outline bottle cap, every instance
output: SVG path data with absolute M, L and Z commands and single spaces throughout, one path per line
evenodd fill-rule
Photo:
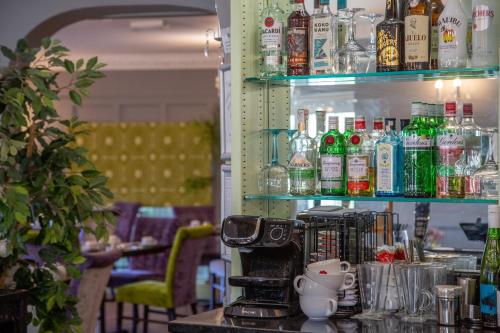
M 319 4 L 322 5 L 330 5 L 330 0 L 319 0 Z
M 376 130 L 383 130 L 384 128 L 384 122 L 383 118 L 379 117 L 375 118 L 373 125 L 375 131 Z
M 456 116 L 457 104 L 456 102 L 447 102 L 445 105 L 445 116 L 448 117 L 454 117 Z
M 464 103 L 463 108 L 463 114 L 464 118 L 472 118 L 473 116 L 473 104 L 471 103 Z
M 413 102 L 411 106 L 411 112 L 412 116 L 427 116 L 426 108 L 424 104 L 419 102 Z
M 488 227 L 491 228 L 500 228 L 500 223 L 499 216 L 500 206 L 498 205 L 489 205 L 488 208 Z
M 356 116 L 355 125 L 355 129 L 358 130 L 358 129 L 362 130 L 366 129 L 366 124 L 365 117 L 361 115 L 360 116 Z
M 389 130 L 396 131 L 396 118 L 385 118 L 385 124 L 386 130 Z
M 349 125 L 353 126 L 354 122 L 354 118 L 350 117 L 346 117 L 345 120 L 345 124 L 347 128 Z
M 444 116 L 444 104 L 437 104 L 436 107 L 436 112 L 437 116 L 442 117 Z
M 339 119 L 339 117 L 335 116 L 331 116 L 330 118 L 329 116 L 328 122 L 329 126 L 329 130 L 336 129 L 334 130 L 338 129 Z

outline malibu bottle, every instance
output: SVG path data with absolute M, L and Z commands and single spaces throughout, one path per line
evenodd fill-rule
M 287 71 L 288 75 L 308 75 L 309 73 L 308 59 L 309 23 L 310 18 L 305 9 L 304 4 L 304 0 L 294 0 L 293 10 L 288 19 L 287 43 L 288 61 L 288 69 Z
M 324 195 L 344 196 L 346 192 L 345 175 L 345 158 L 346 150 L 344 137 L 338 130 L 339 118 L 334 116 L 329 118 L 329 131 L 322 137 L 320 147 L 321 169 L 321 194 Z
M 431 17 L 432 7 L 429 0 L 408 0 L 406 7 L 405 20 L 405 70 L 424 70 L 430 68 L 431 27 Z
M 467 49 L 467 16 L 460 3 L 459 0 L 448 0 L 447 4 L 438 21 L 439 41 L 439 68 L 465 68 L 467 65 L 468 54 Z

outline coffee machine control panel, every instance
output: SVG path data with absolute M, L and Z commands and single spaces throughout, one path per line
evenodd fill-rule
M 288 221 L 272 220 L 268 220 L 265 226 L 262 241 L 262 245 L 269 247 L 278 247 L 289 241 L 291 239 L 293 231 L 293 225 Z

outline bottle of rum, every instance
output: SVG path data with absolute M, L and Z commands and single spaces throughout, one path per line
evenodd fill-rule
M 404 151 L 404 195 L 407 197 L 432 197 L 435 189 L 435 173 L 433 153 L 433 143 L 432 130 L 426 125 L 425 117 L 427 116 L 425 108 L 421 103 L 416 102 L 412 104 L 412 116 L 411 123 L 403 129 L 403 135 L 402 135 Z
M 439 39 L 439 53 L 438 57 L 439 61 L 439 68 L 466 68 L 468 56 L 467 49 L 467 16 L 461 5 L 459 0 L 448 0 L 447 4 L 438 21 Z
M 337 30 L 335 17 L 332 14 L 330 8 L 330 0 L 319 0 L 319 7 L 310 19 L 310 43 L 309 47 L 310 53 L 310 72 L 312 75 L 317 74 L 323 74 L 332 73 L 334 64 L 333 60 L 337 47 Z
M 430 68 L 431 27 L 431 17 L 432 7 L 429 0 L 408 0 L 406 7 L 405 18 L 405 70 L 425 70 Z
M 381 197 L 390 197 L 402 195 L 403 190 L 403 178 L 401 165 L 403 160 L 403 147 L 401 138 L 397 135 L 394 121 L 389 121 L 385 134 L 381 139 L 376 142 L 375 150 L 376 172 L 376 196 Z
M 261 14 L 260 25 L 260 56 L 261 60 L 260 73 L 262 77 L 281 75 L 285 75 L 285 61 L 286 55 L 285 44 L 285 29 L 286 19 L 284 11 L 278 6 L 278 0 L 272 0 L 271 5 L 264 9 Z
M 475 122 L 473 118 L 473 105 L 470 103 L 465 103 L 463 107 L 463 117 L 461 125 L 463 134 L 465 141 L 465 148 L 466 164 L 464 172 L 465 180 L 465 196 L 472 199 L 479 191 L 479 185 L 476 178 L 472 177 L 474 173 L 481 165 L 481 129 Z
M 374 145 L 366 129 L 366 122 L 364 116 L 357 116 L 355 122 L 355 128 L 354 132 L 350 137 L 347 143 L 346 159 L 347 187 L 348 196 L 373 196 L 374 168 L 373 163 Z
M 465 147 L 465 141 L 461 127 L 457 121 L 456 116 L 456 102 L 446 103 L 445 110 L 445 115 L 446 119 L 445 124 L 438 128 L 437 133 L 437 146 L 438 150 L 437 169 L 437 196 L 440 198 L 464 198 Z
M 395 0 L 386 0 L 386 9 L 385 20 L 381 22 L 377 25 L 376 32 L 377 38 L 376 42 L 377 48 L 377 72 L 386 72 L 399 71 L 403 70 L 404 54 L 404 23 L 398 16 L 398 2 Z
M 432 11 L 431 18 L 432 23 L 431 34 L 431 69 L 438 69 L 438 62 L 439 42 L 438 21 L 441 14 L 444 8 L 443 4 L 442 4 L 441 0 L 431 0 Z
M 497 315 L 497 284 L 496 277 L 498 270 L 500 267 L 500 231 L 499 210 L 499 206 L 495 205 L 488 206 L 488 230 L 486 243 L 481 263 L 480 278 L 480 307 L 482 318 L 483 328 L 491 330 L 495 330 L 498 328 Z
M 309 63 L 308 58 L 309 52 L 308 48 L 309 34 L 309 24 L 310 18 L 305 9 L 304 4 L 304 0 L 294 0 L 293 10 L 288 19 L 287 43 L 288 63 L 288 70 L 287 71 L 288 75 L 309 75 Z
M 326 131 L 325 130 L 326 110 L 322 108 L 318 108 L 316 111 L 316 135 L 314 139 L 316 144 L 317 152 L 317 164 L 316 162 L 317 170 L 317 193 L 321 193 L 321 171 L 320 148 L 323 137 Z
M 472 67 L 481 67 L 498 66 L 498 43 L 497 34 L 499 30 L 498 26 L 500 23 L 499 13 L 500 5 L 500 1 L 496 0 L 473 0 L 472 6 L 473 28 L 473 38 Z
M 345 162 L 346 153 L 346 149 L 344 137 L 338 130 L 339 118 L 332 115 L 329 119 L 329 131 L 322 137 L 320 146 L 321 166 L 321 195 L 344 196 L 346 193 Z
M 316 173 L 317 153 L 315 140 L 309 137 L 307 129 L 308 110 L 300 109 L 297 115 L 298 127 L 298 131 L 296 135 L 290 143 L 291 149 L 291 159 L 289 163 L 290 193 L 293 195 L 314 195 L 316 191 Z

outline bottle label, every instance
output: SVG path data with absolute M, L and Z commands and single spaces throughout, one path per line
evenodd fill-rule
M 437 139 L 438 144 L 439 148 L 450 149 L 455 150 L 459 149 L 461 153 L 465 147 L 465 140 L 463 136 L 462 135 L 452 134 L 449 134 L 445 135 L 439 135 Z
M 302 153 L 298 152 L 296 153 L 295 153 L 290 161 L 290 166 L 296 168 L 313 168 L 313 167 L 312 163 L 308 160 L 307 159 Z
M 343 156 L 339 155 L 335 155 L 333 156 L 321 156 L 321 179 L 343 179 Z
M 432 26 L 431 31 L 431 60 L 438 60 L 439 44 L 439 31 L 438 26 Z
M 307 28 L 301 27 L 292 27 L 288 29 L 288 59 L 289 65 L 294 66 L 307 66 L 307 51 L 308 37 Z
M 456 58 L 461 57 L 465 58 L 467 55 L 467 46 L 466 42 L 467 28 L 466 24 L 459 18 L 451 16 L 441 16 L 438 23 L 439 29 L 439 59 L 445 60 L 448 58 Z
M 333 49 L 332 19 L 331 17 L 312 18 L 312 38 L 313 52 L 312 69 L 313 73 L 320 72 L 330 71 L 333 64 L 331 62 L 331 53 Z
M 428 16 L 420 15 L 410 15 L 405 17 L 405 57 L 406 63 L 423 63 L 429 61 L 429 31 L 430 19 Z
M 376 150 L 377 162 L 377 175 L 376 179 L 377 185 L 377 191 L 382 192 L 394 192 L 393 183 L 393 165 L 394 147 L 390 144 L 378 144 Z
M 487 30 L 491 26 L 493 19 L 495 15 L 494 11 L 489 6 L 485 5 L 478 5 L 473 8 L 473 32 L 479 32 Z
M 350 190 L 369 190 L 369 168 L 370 160 L 369 156 L 365 155 L 356 155 L 354 156 L 347 156 L 347 160 L 346 162 L 347 166 L 348 188 Z
M 377 37 L 377 60 L 378 66 L 400 66 L 400 59 L 399 46 L 401 41 L 399 40 L 398 27 L 394 27 L 391 29 L 387 29 L 382 28 L 378 30 Z
M 412 134 L 412 135 L 404 137 L 403 142 L 404 148 L 411 148 L 415 149 L 422 148 L 422 149 L 427 148 L 431 148 L 432 146 L 431 137 L 427 135 L 419 136 L 415 134 Z
M 409 3 L 411 8 L 413 8 L 417 6 L 420 2 L 420 0 L 410 0 Z
M 316 179 L 315 178 L 315 169 L 310 169 L 298 168 L 300 169 L 289 168 L 289 175 L 290 181 L 291 191 L 296 193 L 305 192 L 314 192 L 316 187 L 315 184 Z
M 262 50 L 272 50 L 281 51 L 282 47 L 283 39 L 283 23 L 275 20 L 271 17 L 266 17 L 263 23 L 262 30 L 261 42 Z
M 480 283 L 480 309 L 482 314 L 493 315 L 497 316 L 497 290 L 496 285 L 492 284 L 488 284 Z

